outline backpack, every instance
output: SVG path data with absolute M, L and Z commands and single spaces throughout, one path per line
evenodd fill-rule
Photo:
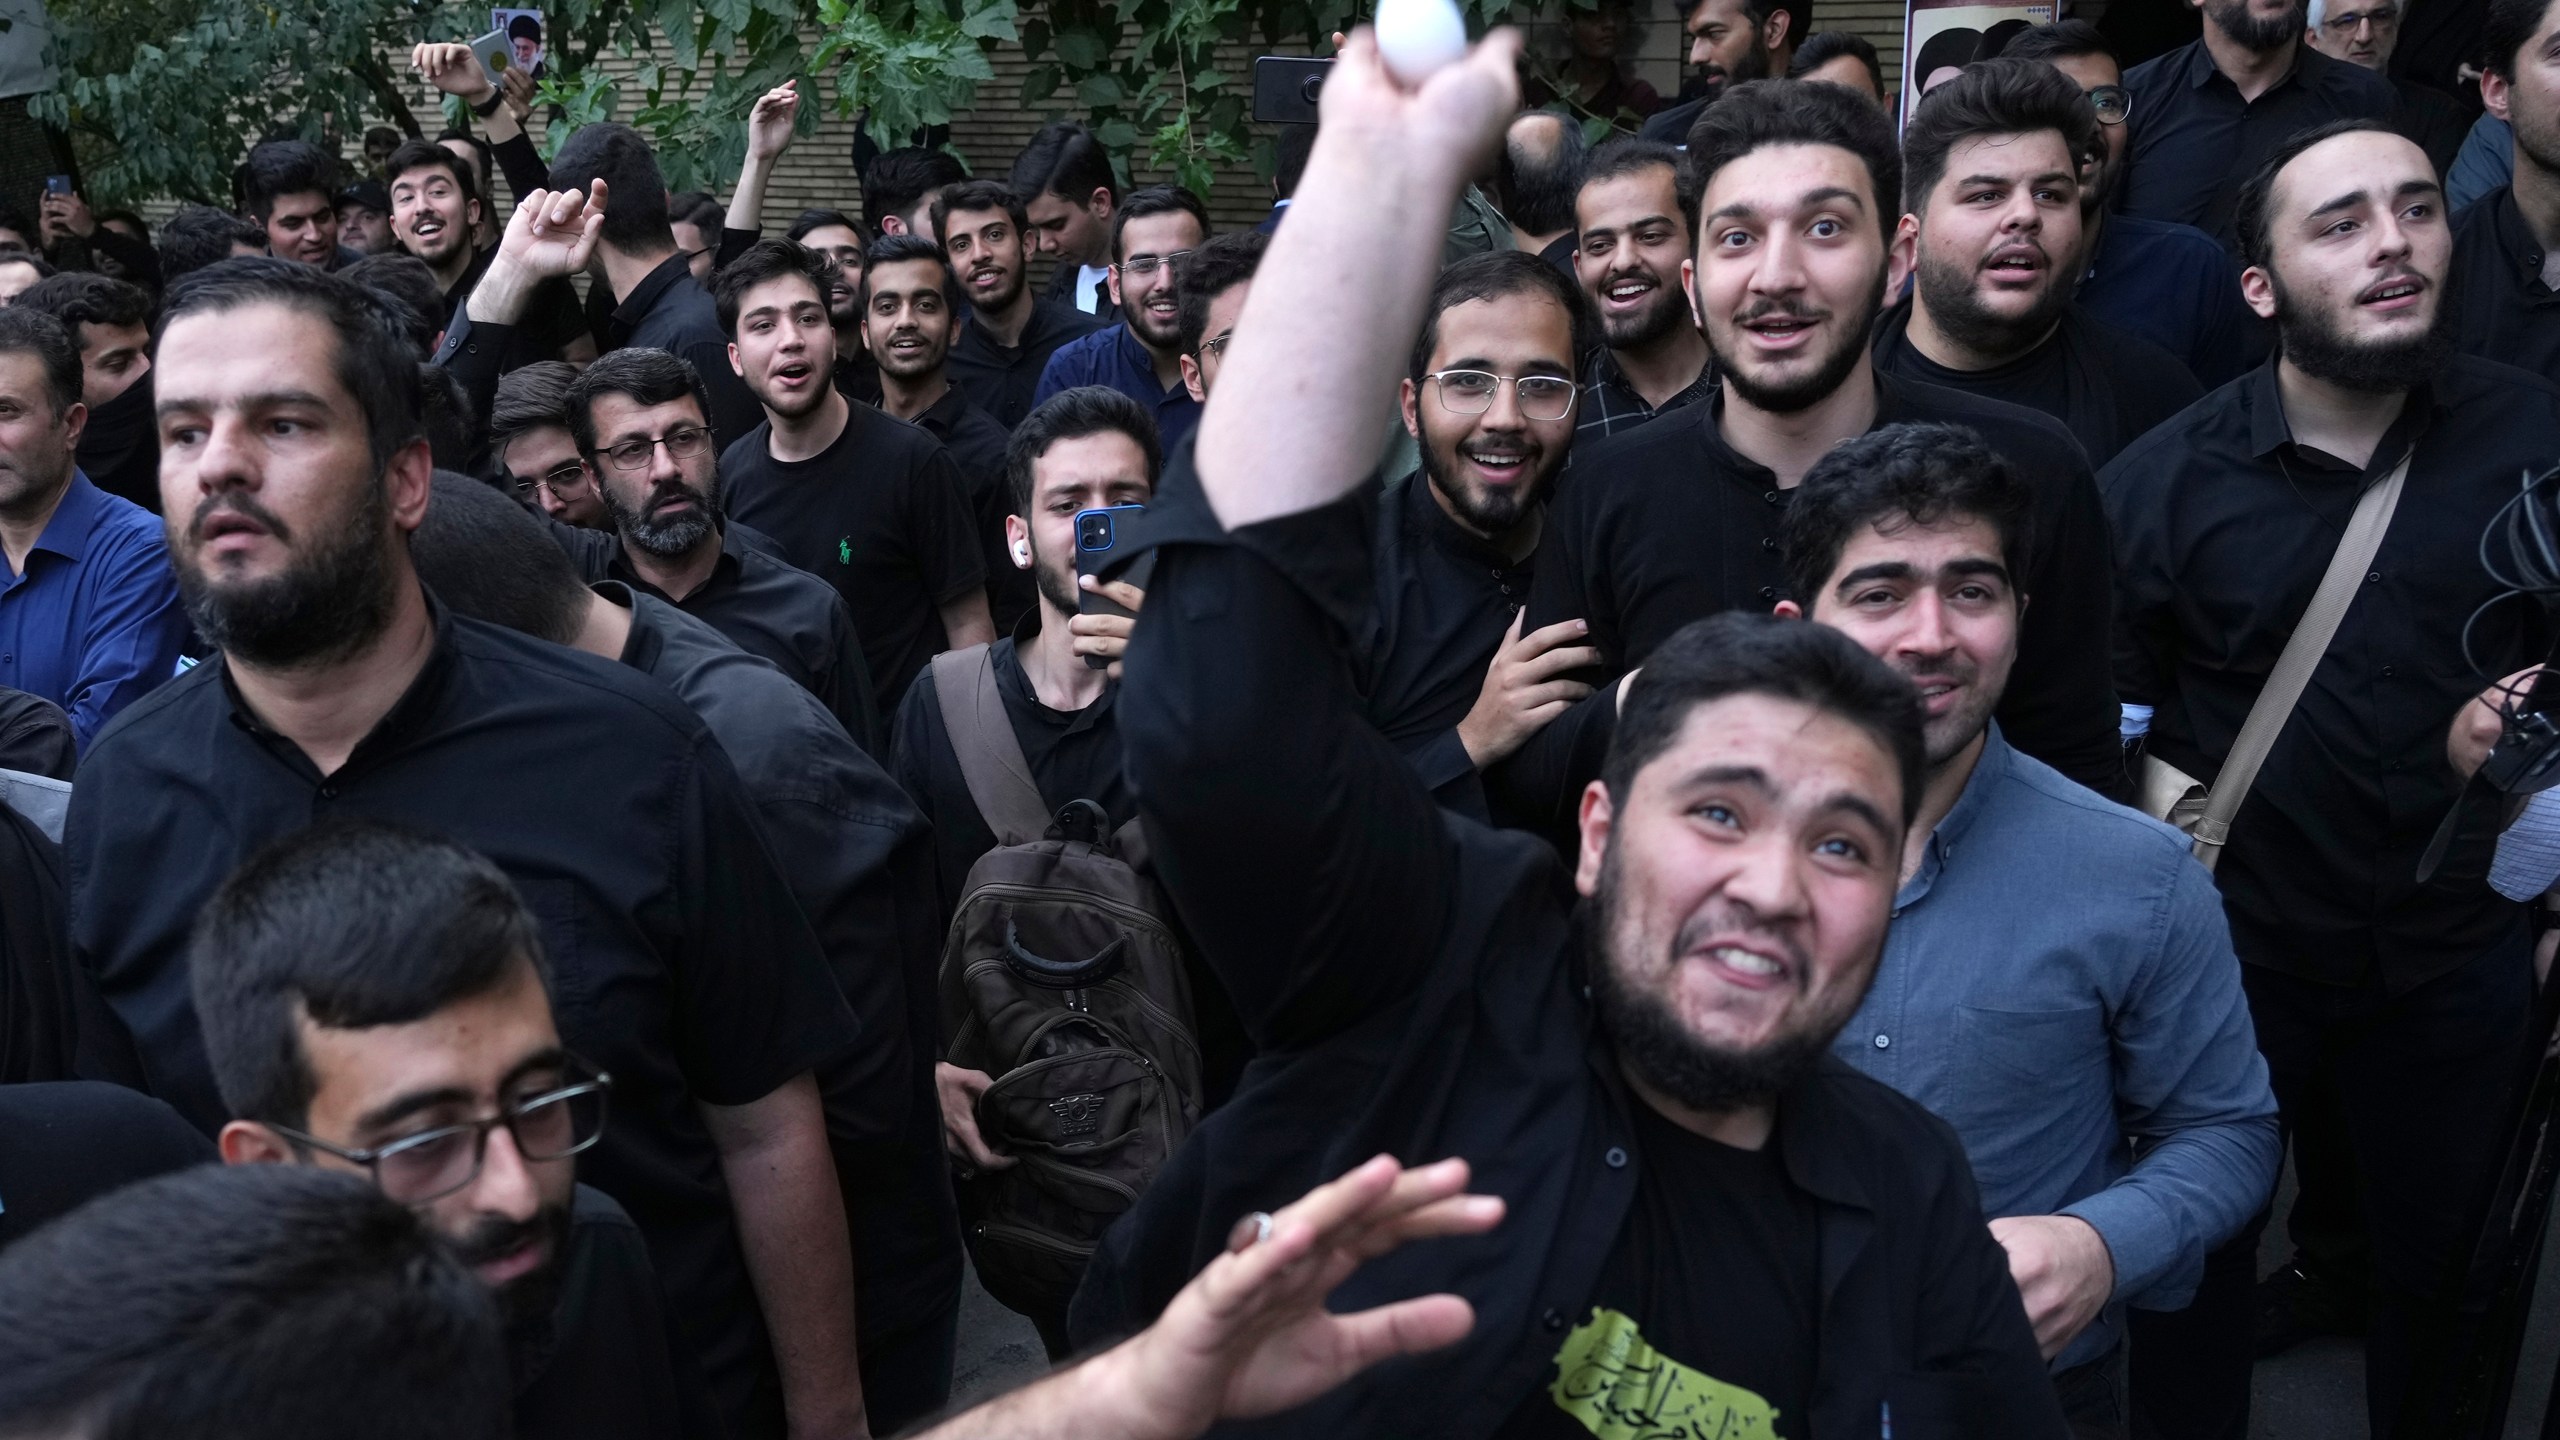
M 1081 798 L 1049 815 L 1005 710 L 988 645 L 934 656 L 931 666 L 946 728 L 972 800 L 999 841 L 969 871 L 939 964 L 938 982 L 948 1062 L 995 1077 L 976 1107 L 976 1122 L 992 1147 L 1016 1158 L 1015 1166 L 967 1177 L 959 1186 L 966 1240 L 981 1281 L 997 1301 L 1025 1315 L 1060 1317 L 1103 1231 L 1135 1202 L 1200 1118 L 1204 1106 L 1200 1054 L 1183 955 L 1160 890 L 1137 869 L 1137 821 L 1110 835 L 1102 807 Z

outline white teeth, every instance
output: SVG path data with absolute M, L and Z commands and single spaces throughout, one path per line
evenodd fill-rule
M 1772 976 L 1780 973 L 1782 967 L 1778 963 L 1758 954 L 1735 947 L 1720 947 L 1711 953 L 1720 963 L 1743 974 L 1755 976 Z

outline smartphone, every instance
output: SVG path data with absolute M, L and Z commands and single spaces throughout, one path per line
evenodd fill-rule
M 503 29 L 496 29 L 469 42 L 471 50 L 480 58 L 492 84 L 502 83 L 504 73 L 514 65 L 511 42 Z
M 1128 526 L 1146 513 L 1145 505 L 1127 504 L 1080 511 L 1073 518 L 1076 547 L 1076 567 L 1079 575 L 1097 575 L 1111 567 L 1125 543 L 1132 538 Z M 1134 617 L 1134 611 L 1100 594 L 1079 589 L 1079 613 Z M 1144 586 L 1143 570 L 1151 567 L 1152 556 L 1142 558 L 1122 579 Z M 1106 669 L 1110 661 L 1089 655 L 1085 661 L 1090 668 Z
M 47 177 L 45 183 L 46 194 L 67 196 L 73 193 L 73 179 L 67 175 L 53 175 Z
M 1314 124 L 1318 121 L 1318 98 L 1325 78 L 1335 61 L 1328 58 L 1273 56 L 1260 56 L 1254 62 L 1253 120 L 1259 123 Z

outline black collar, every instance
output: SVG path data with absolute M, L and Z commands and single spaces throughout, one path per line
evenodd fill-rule
M 2296 442 L 2283 408 L 2278 373 L 2281 351 L 2258 366 L 2243 382 L 2249 411 L 2249 443 L 2251 456 L 2264 461 L 2285 451 L 2326 468 L 2348 468 L 2334 457 Z M 2440 402 L 2431 382 L 2421 382 L 2410 390 L 2404 405 L 2363 471 L 2369 475 L 2392 465 L 2430 429 Z
M 689 258 L 679 251 L 655 267 L 613 312 L 613 319 L 626 327 L 635 327 L 648 316 L 665 293 L 681 279 L 690 277 Z
M 394 750 L 425 729 L 450 686 L 455 665 L 452 616 L 421 583 L 434 637 L 426 662 L 409 686 L 351 751 L 337 775 L 355 775 L 386 750 Z M 302 768 L 314 770 L 306 754 L 259 717 L 239 691 L 227 655 L 212 662 L 221 665 L 220 677 L 233 725 L 271 749 L 285 755 Z

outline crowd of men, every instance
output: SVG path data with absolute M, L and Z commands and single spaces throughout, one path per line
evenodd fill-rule
M 920 146 L 871 158 L 857 204 L 760 227 L 803 97 L 787 82 L 756 102 L 731 197 L 670 194 L 644 135 L 602 122 L 535 150 L 529 89 L 450 44 L 411 57 L 477 128 L 367 147 L 367 176 L 302 139 L 254 147 L 233 210 L 1 215 L 0 682 L 0 1433 L 54 1435 L 1035 1437 L 2245 1437 L 2253 1362 L 2320 1332 L 2362 1336 L 2371 1434 L 2426 1435 L 2502 1296 L 2475 1248 L 2521 1112 L 2560 885 L 2560 817 L 2475 781 L 2560 632 L 2493 543 L 2560 451 L 2560 0 L 2489 0 L 2461 48 L 2481 77 L 2458 95 L 2392 64 L 2407 0 L 2205 0 L 2200 39 L 2128 66 L 2099 28 L 2065 18 L 1945 66 L 1899 117 L 1872 48 L 1782 0 L 1702 0 L 1687 16 L 1694 91 L 1598 144 L 1558 109 L 1525 109 L 1513 31 L 1414 85 L 1352 34 L 1251 229 L 1177 185 L 1135 186 L 1085 125 L 1046 126 L 1001 178 Z M 993 1405 L 946 1418 L 969 1265 L 1063 1367 Z M 2289 1261 L 2257 1263 L 2290 1155 Z

